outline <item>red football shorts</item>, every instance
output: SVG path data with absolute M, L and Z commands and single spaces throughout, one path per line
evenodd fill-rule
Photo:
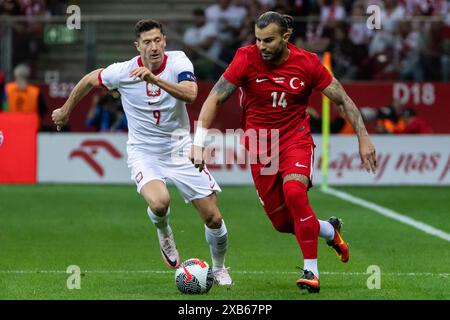
M 267 214 L 269 214 L 276 210 L 285 203 L 283 189 L 283 179 L 286 175 L 295 173 L 307 176 L 310 182 L 309 188 L 312 187 L 312 180 L 314 160 L 314 151 L 315 145 L 311 142 L 307 142 L 305 143 L 300 143 L 292 144 L 280 151 L 279 156 L 278 170 L 275 174 L 267 175 L 262 174 L 261 170 L 268 165 L 258 163 L 256 164 L 251 164 L 251 169 L 252 175 L 257 192 L 263 206 Z

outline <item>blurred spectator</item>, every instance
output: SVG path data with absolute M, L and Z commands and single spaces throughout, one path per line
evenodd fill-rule
M 247 14 L 247 10 L 242 6 L 238 6 L 231 3 L 231 0 L 217 0 L 217 4 L 209 6 L 205 11 L 207 22 L 216 24 L 216 27 L 218 31 L 218 38 L 221 42 L 222 47 L 222 51 L 219 58 L 227 63 L 231 61 L 235 52 L 240 45 L 239 39 L 240 29 L 243 24 Z
M 219 40 L 217 39 L 218 35 L 216 23 L 207 23 L 204 10 L 202 9 L 195 9 L 193 12 L 194 22 L 194 26 L 188 28 L 185 32 L 183 37 L 183 41 L 186 46 L 185 51 L 194 63 L 197 76 L 202 79 L 212 79 L 216 75 L 210 71 L 214 66 L 210 59 L 205 59 L 195 51 L 195 48 L 199 48 L 205 51 L 211 59 L 216 60 L 218 59 L 222 48 Z
M 384 0 L 384 5 L 381 10 L 381 15 L 382 29 L 386 32 L 392 33 L 397 29 L 397 24 L 405 18 L 405 10 L 403 6 L 399 4 L 399 0 Z
M 34 76 L 39 53 L 43 50 L 43 29 L 44 23 L 31 20 L 24 22 L 14 22 L 12 31 L 13 47 L 12 64 L 16 65 L 21 62 L 26 61 L 31 69 L 31 72 Z M 43 0 L 0 0 L 0 15 L 15 15 L 34 16 L 38 15 L 43 16 L 47 15 L 45 1 Z
M 274 9 L 277 4 L 277 0 L 257 0 L 257 2 L 261 5 L 261 9 L 264 11 L 269 11 L 273 9 Z
M 47 106 L 40 88 L 29 83 L 28 81 L 30 74 L 30 68 L 25 64 L 18 64 L 14 70 L 14 75 L 15 81 L 7 83 L 5 87 L 6 99 L 5 111 L 12 112 L 35 112 L 41 119 L 47 111 Z
M 450 79 L 450 4 L 447 8 L 448 11 L 445 17 L 442 33 L 443 39 L 441 39 L 440 43 L 442 47 L 441 64 L 442 68 L 441 73 L 442 71 L 442 75 L 441 79 L 444 81 L 449 81 Z
M 219 32 L 224 32 L 228 34 L 228 35 L 232 35 L 234 31 L 240 28 L 245 18 L 247 11 L 244 6 L 237 6 L 231 3 L 231 0 L 216 0 L 217 4 L 212 5 L 208 7 L 205 12 L 206 16 L 208 22 L 216 23 L 218 28 Z
M 120 94 L 114 90 L 113 91 L 109 91 L 98 98 L 94 99 L 93 105 L 88 113 L 86 120 L 86 125 L 101 132 L 116 131 L 127 131 L 127 120 L 124 112 L 123 111 L 120 99 Z
M 312 12 L 312 2 L 308 0 L 278 0 L 274 10 L 275 11 L 290 15 L 294 17 L 299 17 L 300 22 L 296 19 L 293 23 L 293 33 L 291 37 L 291 40 L 294 44 L 297 38 L 305 38 L 306 36 L 307 25 L 306 18 L 309 17 Z
M 23 14 L 22 13 L 21 6 L 17 0 L 0 0 L 0 15 L 9 15 L 14 16 Z
M 358 0 L 353 3 L 351 14 L 352 19 L 348 33 L 348 37 L 352 44 L 354 70 L 352 70 L 353 79 L 366 79 L 372 76 L 369 64 L 370 62 L 368 58 L 368 46 L 373 32 L 367 27 L 365 18 L 366 12 L 365 2 L 362 0 Z
M 405 5 L 406 13 L 409 17 L 414 16 L 440 16 L 445 15 L 447 9 L 448 3 L 447 5 L 447 0 L 403 0 Z
M 446 75 L 447 69 L 445 58 L 449 51 L 449 44 L 448 40 L 450 37 L 449 29 L 447 29 L 443 21 L 432 21 L 421 31 L 421 37 L 422 47 L 421 54 L 424 76 L 428 80 L 433 80 L 435 81 L 448 79 Z
M 67 0 L 46 0 L 47 8 L 47 13 L 51 15 L 66 15 L 66 10 L 68 6 L 69 5 Z
M 350 40 L 348 36 L 347 28 L 345 24 L 341 24 L 336 26 L 334 30 L 333 44 L 331 50 L 333 53 L 332 57 L 333 61 L 333 72 L 338 79 L 344 80 L 350 80 L 356 77 L 358 70 L 358 58 L 355 54 L 357 53 L 353 44 Z
M 217 59 L 220 53 L 221 49 L 220 42 L 216 40 L 218 32 L 216 28 L 216 24 L 212 23 L 207 23 L 204 10 L 199 8 L 193 11 L 194 22 L 194 26 L 190 27 L 185 31 L 183 39 L 184 44 L 190 47 L 198 47 L 208 52 L 209 55 Z
M 394 100 L 386 107 L 380 108 L 378 114 L 376 125 L 376 132 L 384 134 L 392 134 L 399 133 L 403 131 L 405 127 L 405 122 L 401 114 L 401 106 L 398 100 Z
M 396 39 L 396 52 L 399 57 L 399 78 L 403 80 L 424 81 L 424 68 L 421 60 L 422 44 L 421 36 L 417 24 L 413 24 L 408 21 L 403 21 L 398 24 L 398 31 Z
M 393 34 L 376 29 L 369 45 L 368 50 L 368 57 L 370 60 L 370 78 L 378 80 L 391 79 L 395 77 L 396 68 L 393 57 L 394 57 L 394 38 Z
M 367 45 L 372 34 L 371 30 L 367 27 L 365 15 L 365 6 L 364 1 L 358 0 L 353 3 L 351 14 L 352 20 L 349 31 L 349 37 L 352 42 L 355 46 L 367 46 Z
M 322 0 L 318 2 L 321 4 L 321 13 L 320 11 L 321 24 L 326 25 L 333 25 L 337 22 L 342 21 L 345 19 L 346 15 L 345 9 L 344 8 L 339 0 Z
M 242 5 L 247 9 L 249 15 L 253 18 L 255 18 L 264 12 L 274 10 L 276 6 L 279 1 L 275 0 L 241 0 L 240 3 Z
M 334 32 L 334 28 L 339 25 L 345 19 L 346 15 L 344 8 L 339 0 L 319 0 L 320 8 L 320 22 L 310 21 L 306 24 L 304 38 L 298 38 L 294 41 L 296 45 L 308 51 L 316 53 L 322 53 L 331 49 L 332 45 L 332 40 L 335 36 Z
M 324 27 L 319 24 L 313 21 L 309 21 L 306 26 L 306 34 L 305 39 L 299 38 L 296 39 L 295 44 L 299 47 L 311 52 L 318 53 L 322 53 L 326 51 L 331 49 L 332 41 L 334 34 L 334 29 L 331 27 Z
M 46 4 L 44 0 L 19 0 L 19 2 L 25 15 L 30 16 L 42 15 L 46 15 Z
M 413 109 L 409 108 L 408 108 L 403 111 L 403 116 L 405 123 L 405 128 L 399 133 L 408 134 L 428 134 L 432 133 L 432 129 L 431 128 L 426 122 L 426 121 L 418 117 L 416 113 Z

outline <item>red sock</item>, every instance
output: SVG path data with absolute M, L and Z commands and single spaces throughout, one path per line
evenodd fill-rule
M 320 225 L 318 220 L 310 206 L 307 194 L 307 188 L 302 182 L 291 180 L 284 183 L 283 188 L 286 203 L 294 218 L 294 228 L 296 237 L 302 251 L 304 259 L 317 259 L 318 236 Z

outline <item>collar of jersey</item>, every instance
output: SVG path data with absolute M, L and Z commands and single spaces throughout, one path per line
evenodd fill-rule
M 162 63 L 158 69 L 154 71 L 151 72 L 156 76 L 163 72 L 166 66 L 168 56 L 165 54 L 164 53 L 164 58 Z M 140 56 L 139 55 L 137 62 L 140 67 L 144 66 L 143 65 L 142 61 L 142 57 Z

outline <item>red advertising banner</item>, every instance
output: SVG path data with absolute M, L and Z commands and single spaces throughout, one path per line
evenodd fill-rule
M 432 82 L 415 83 L 397 82 L 348 82 L 343 85 L 349 95 L 355 102 L 358 107 L 368 107 L 376 109 L 388 105 L 393 99 L 397 99 L 406 107 L 414 109 L 419 117 L 425 120 L 433 129 L 434 133 L 450 133 L 450 83 Z M 238 89 L 235 94 L 222 105 L 213 127 L 223 131 L 240 127 L 241 108 L 238 99 Z M 62 105 L 75 84 L 61 84 L 43 85 L 42 87 L 49 105 L 49 112 L 43 120 L 44 126 L 53 127 L 50 116 L 52 110 Z M 92 103 L 92 99 L 96 92 L 92 92 L 89 96 L 84 99 L 76 109 L 71 118 L 69 125 L 71 131 L 80 132 L 94 131 L 85 125 L 85 118 Z M 214 84 L 213 82 L 199 82 L 199 88 L 197 100 L 191 105 L 187 105 L 191 121 L 191 129 L 193 123 L 198 117 L 202 105 Z M 310 105 L 320 112 L 321 108 L 321 93 L 314 92 L 310 100 Z M 373 131 L 373 127 L 369 125 L 369 131 Z M 333 113 L 337 113 L 334 107 Z
M 38 119 L 37 115 L 32 113 L 0 113 L 0 183 L 28 183 L 32 184 L 36 183 L 37 149 L 37 141 Z

